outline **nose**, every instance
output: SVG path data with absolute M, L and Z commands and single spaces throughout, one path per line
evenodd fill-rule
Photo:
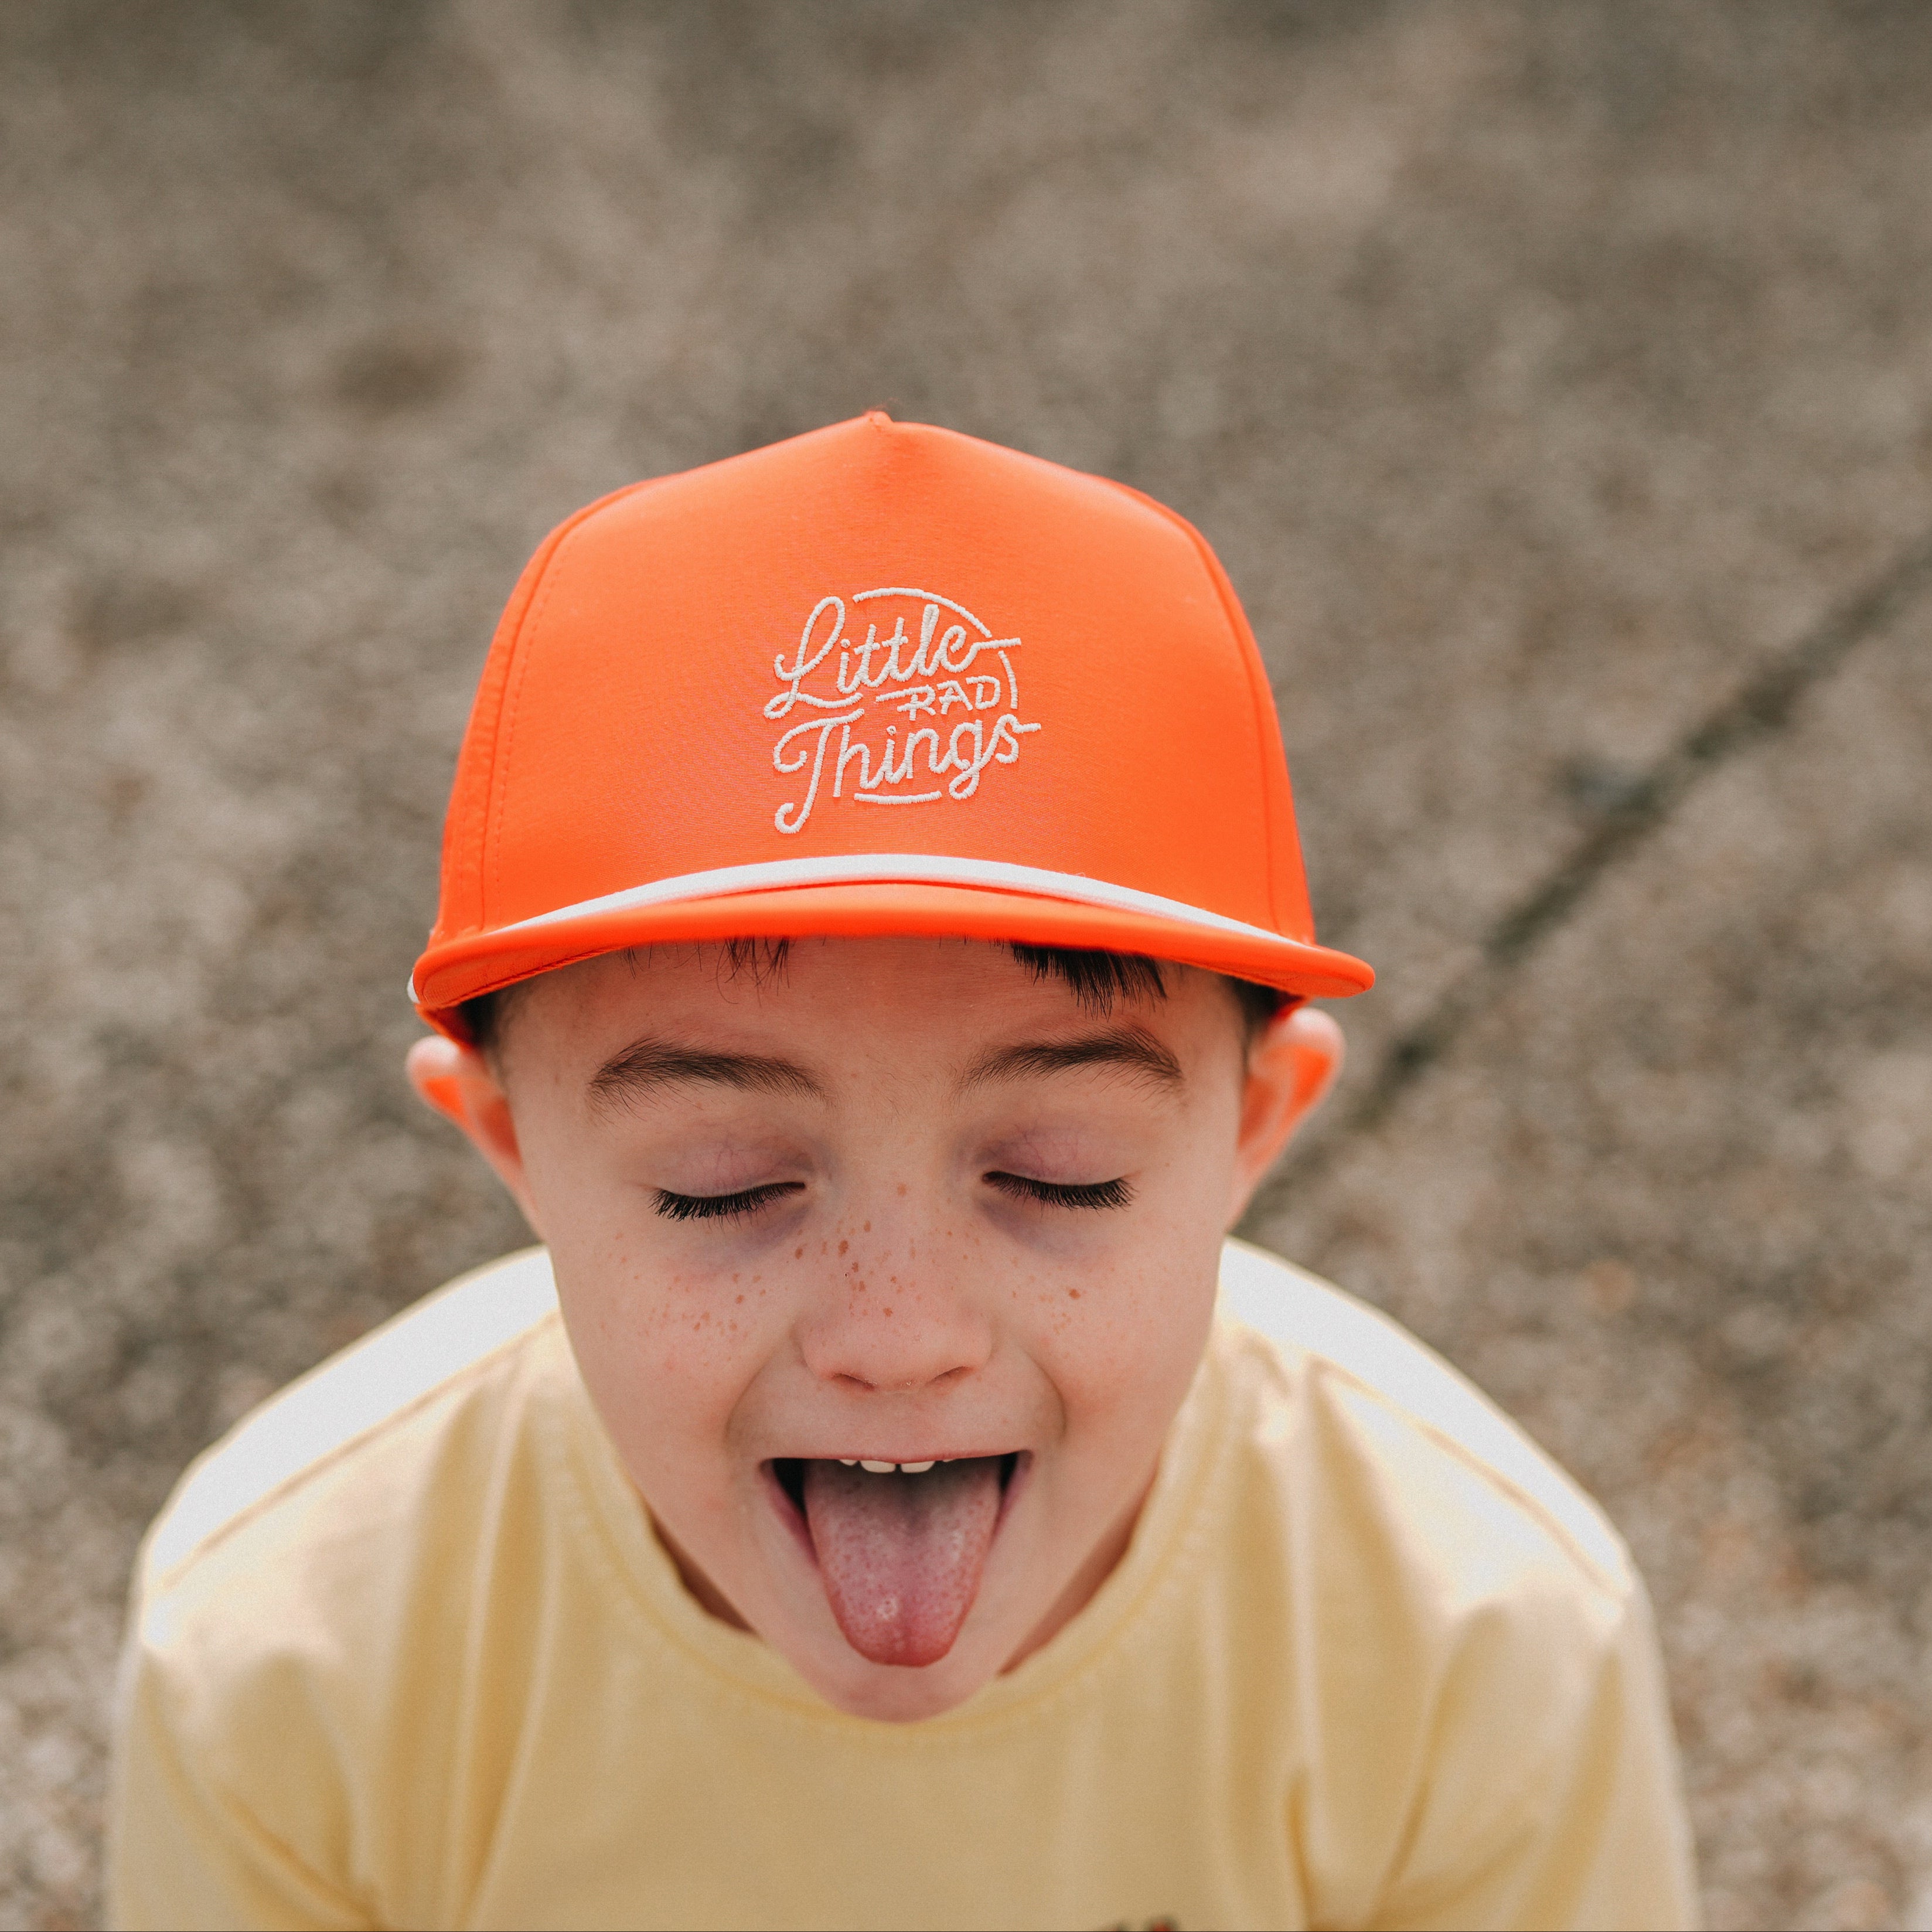
M 839 1267 L 813 1298 L 796 1325 L 796 1340 L 806 1366 L 817 1380 L 850 1390 L 911 1393 L 968 1375 L 986 1364 L 994 1350 L 994 1328 L 958 1271 L 937 1260 L 891 1255 L 875 1249 L 869 1256 L 853 1252 L 836 1258 Z

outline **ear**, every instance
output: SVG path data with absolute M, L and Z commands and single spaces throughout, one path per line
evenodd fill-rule
M 509 1191 L 541 1239 L 530 1196 L 524 1164 L 507 1094 L 496 1075 L 482 1052 L 440 1035 L 418 1040 L 408 1052 L 405 1066 L 412 1084 L 423 1101 L 461 1130 Z
M 1344 1036 L 1328 1011 L 1300 1004 L 1273 1018 L 1250 1050 L 1238 1132 L 1228 1226 L 1238 1220 L 1258 1185 L 1297 1130 L 1324 1099 L 1342 1067 L 1345 1054 Z

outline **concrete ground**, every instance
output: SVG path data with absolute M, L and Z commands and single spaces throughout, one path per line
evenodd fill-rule
M 462 716 L 496 608 L 542 531 L 595 494 L 884 404 L 1126 479 L 1180 507 L 1221 548 L 1273 665 L 1324 934 L 1378 964 L 1345 1092 L 1253 1216 L 1254 1232 L 1408 1320 L 1508 1405 L 1607 1503 L 1658 1597 L 1713 1922 L 1722 1926 L 1932 1924 L 1932 12 L 1918 5 L 1532 4 L 682 0 L 662 4 L 16 0 L 0 26 L 0 1922 L 67 1927 L 94 1915 L 106 1696 L 134 1540 L 188 1456 L 271 1387 L 519 1230 L 464 1152 L 404 1092 L 403 979 L 432 911 L 436 830 Z

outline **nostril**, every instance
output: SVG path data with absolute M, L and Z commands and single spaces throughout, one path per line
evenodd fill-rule
M 904 1394 L 939 1388 L 949 1389 L 984 1366 L 994 1352 L 991 1327 L 970 1309 L 934 1309 L 916 1321 L 886 1322 L 856 1317 L 830 1303 L 802 1322 L 796 1338 L 802 1364 L 820 1388 L 850 1394 Z

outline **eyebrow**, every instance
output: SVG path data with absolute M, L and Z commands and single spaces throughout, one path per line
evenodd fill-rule
M 804 1068 L 781 1058 L 702 1051 L 647 1038 L 638 1040 L 607 1060 L 590 1079 L 587 1093 L 594 1106 L 618 1106 L 646 1097 L 664 1088 L 683 1084 L 716 1084 L 756 1093 L 823 1098 L 824 1088 Z
M 962 1082 L 962 1087 L 1098 1066 L 1112 1066 L 1151 1081 L 1163 1088 L 1176 1089 L 1184 1084 L 1184 1072 L 1177 1058 L 1144 1028 L 1124 1025 L 1066 1041 L 1025 1042 L 985 1055 L 969 1070 Z

